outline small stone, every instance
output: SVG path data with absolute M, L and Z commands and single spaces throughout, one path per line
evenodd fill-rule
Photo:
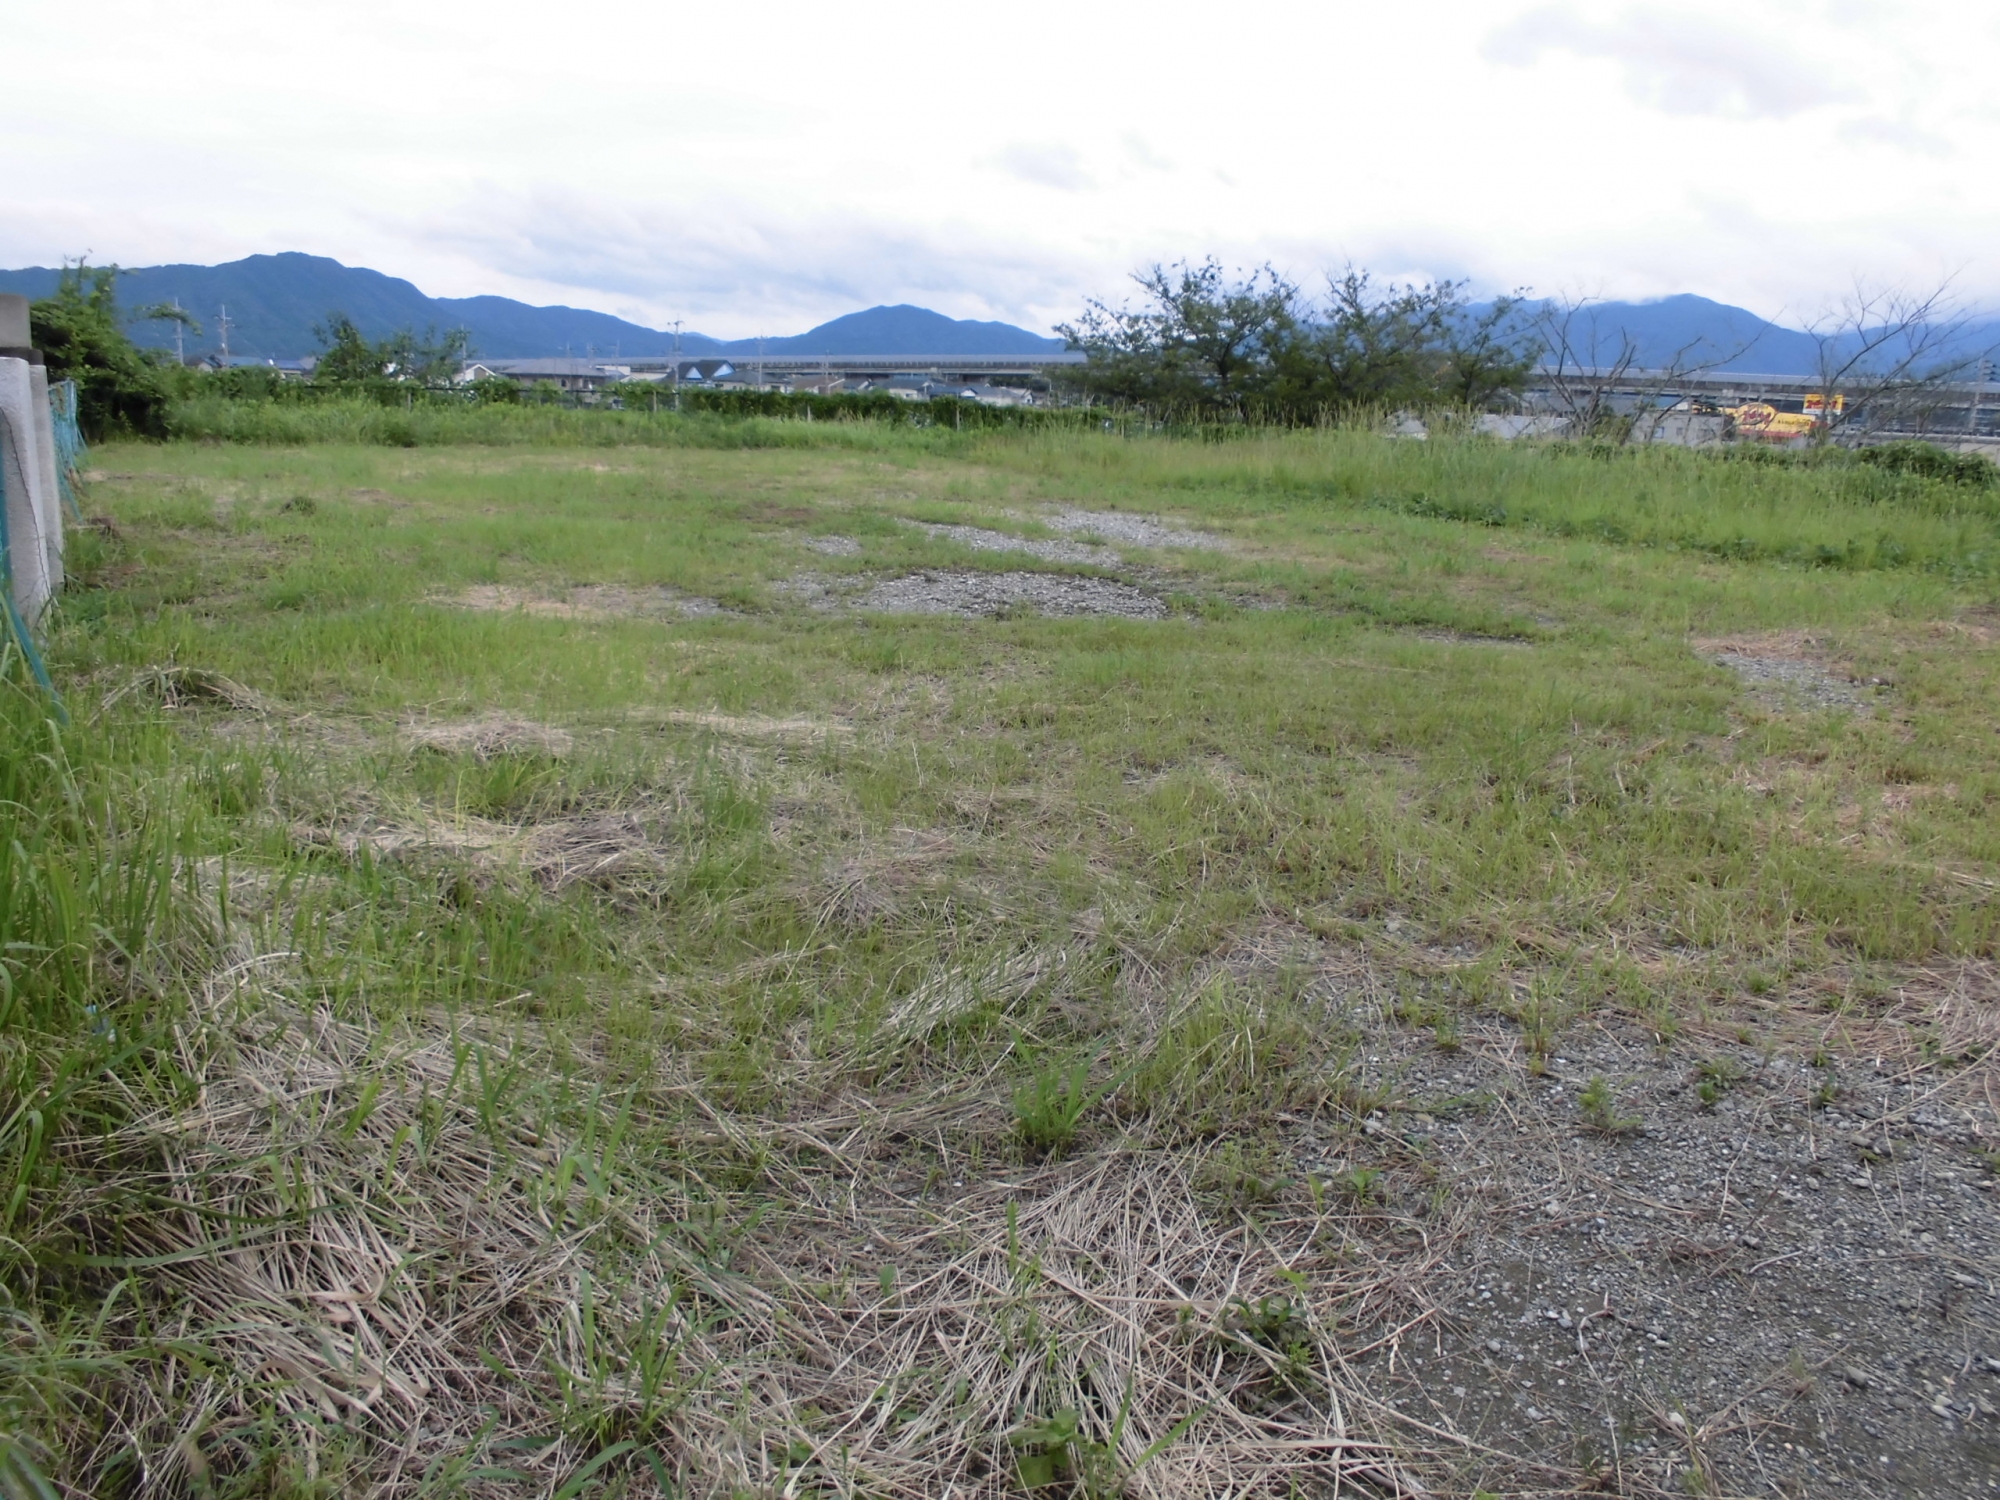
M 1872 1185 L 1871 1179 L 1865 1175 L 1858 1175 L 1848 1180 L 1850 1186 L 1860 1189 L 1869 1189 Z
M 1543 1213 L 1550 1218 L 1560 1217 L 1561 1213 L 1560 1205 L 1556 1201 L 1552 1200 L 1543 1205 Z
M 1679 1411 L 1667 1413 L 1666 1422 L 1676 1430 L 1684 1430 L 1686 1426 L 1686 1419 Z
M 1762 1242 L 1757 1235 L 1746 1234 L 1740 1237 L 1740 1244 L 1745 1248 L 1752 1250 L 1762 1249 Z
M 1854 1365 L 1847 1365 L 1843 1371 L 1844 1378 L 1850 1385 L 1863 1390 L 1871 1388 L 1874 1383 L 1873 1377 L 1866 1370 Z
M 1497 1354 L 1503 1352 L 1503 1343 L 1498 1339 L 1489 1339 L 1486 1344 L 1486 1348 L 1490 1353 Z
M 1526 1415 L 1529 1420 L 1534 1421 L 1539 1421 L 1543 1419 L 1543 1413 L 1536 1407 L 1531 1406 L 1526 1409 Z
M 1560 1315 L 1558 1321 L 1560 1327 L 1564 1330 L 1571 1330 L 1575 1326 L 1572 1320 L 1566 1313 Z

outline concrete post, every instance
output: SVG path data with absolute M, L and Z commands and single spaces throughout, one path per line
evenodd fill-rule
M 0 353 L 0 483 L 4 483 L 7 556 L 14 604 L 23 620 L 32 626 L 38 622 L 52 595 L 48 569 L 48 549 L 42 518 L 45 511 L 39 496 L 42 481 L 34 416 L 34 388 L 29 360 Z
M 51 595 L 59 595 L 63 587 L 65 543 L 53 421 L 46 367 L 40 364 L 31 364 L 30 375 L 36 425 L 36 445 L 39 462 L 41 520 Z

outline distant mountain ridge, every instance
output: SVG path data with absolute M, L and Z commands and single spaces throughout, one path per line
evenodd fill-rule
M 252 256 L 216 266 L 168 265 L 132 269 L 122 273 L 118 300 L 127 311 L 176 300 L 200 321 L 202 332 L 185 340 L 190 356 L 219 348 L 219 308 L 228 306 L 231 354 L 264 358 L 301 358 L 320 347 L 314 329 L 334 311 L 348 314 L 367 337 L 378 339 L 405 328 L 467 329 L 474 353 L 491 358 L 660 356 L 674 351 L 674 335 L 606 314 L 563 306 L 535 306 L 497 295 L 433 299 L 406 280 L 299 252 Z M 1608 365 L 1629 335 L 1643 367 L 1661 368 L 1687 349 L 1686 360 L 1730 372 L 1790 375 L 1814 374 L 1819 346 L 1811 335 L 1712 299 L 1686 294 L 1639 302 L 1602 302 L 1582 310 L 1572 322 L 1571 335 L 1580 356 Z M 959 320 L 904 303 L 843 315 L 799 335 L 726 341 L 690 331 L 681 336 L 681 351 L 691 356 L 865 356 L 1000 357 L 1062 350 L 1063 342 L 1002 322 Z M 46 297 L 60 274 L 51 267 L 0 270 L 0 290 Z M 1964 357 L 1990 356 L 2000 344 L 2000 321 L 1983 319 L 1970 324 L 1951 352 Z M 157 321 L 132 323 L 134 339 L 151 347 L 173 347 L 173 325 Z
M 431 298 L 408 281 L 299 252 L 283 252 L 211 266 L 173 265 L 135 268 L 121 272 L 118 303 L 127 311 L 176 300 L 200 322 L 202 333 L 184 341 L 190 355 L 218 350 L 220 308 L 227 306 L 232 355 L 297 359 L 321 347 L 313 329 L 335 311 L 349 315 L 367 338 L 379 339 L 402 329 L 467 329 L 475 353 L 493 358 L 657 356 L 674 352 L 674 335 L 594 311 L 561 306 L 535 306 L 504 297 Z M 848 314 L 801 334 L 762 340 L 766 354 L 1000 356 L 1061 350 L 1063 342 L 1005 323 L 953 319 L 927 309 L 902 304 Z M 61 273 L 52 267 L 0 270 L 0 290 L 41 297 L 51 294 Z M 680 348 L 688 355 L 750 355 L 759 351 L 757 339 L 724 340 L 685 331 Z M 175 340 L 171 322 L 131 323 L 134 340 L 149 347 L 172 348 Z
M 1693 294 L 1680 294 L 1641 302 L 1605 302 L 1583 305 L 1569 318 L 1568 333 L 1574 355 L 1584 364 L 1611 366 L 1619 357 L 1626 337 L 1632 340 L 1638 368 L 1699 367 L 1726 373 L 1805 377 L 1819 373 L 1820 339 L 1808 332 L 1772 323 L 1747 310 Z M 1992 356 L 2000 341 L 2000 319 L 1974 318 L 1926 364 Z M 1526 317 L 1553 306 L 1551 302 L 1530 300 L 1522 308 Z M 1473 307 L 1475 314 L 1491 309 L 1489 303 Z M 1838 342 L 1852 348 L 1852 336 Z

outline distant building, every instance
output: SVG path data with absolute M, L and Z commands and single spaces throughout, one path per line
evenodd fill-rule
M 188 361 L 189 367 L 213 371 L 248 368 L 269 369 L 286 379 L 304 379 L 310 377 L 317 364 L 317 358 L 311 355 L 301 359 L 279 359 L 271 357 L 243 356 L 226 356 L 211 354 Z
M 484 378 L 505 378 L 514 380 L 526 389 L 548 382 L 564 393 L 591 394 L 628 379 L 632 373 L 629 366 L 588 359 L 545 358 L 541 359 L 489 359 L 468 362 L 461 370 L 459 378 L 462 383 Z

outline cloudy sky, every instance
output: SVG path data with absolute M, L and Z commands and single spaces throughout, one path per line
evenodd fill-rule
M 1926 0 L 1675 0 L 1668 2 L 1447 0 L 1106 4 L 1077 0 L 905 6 L 826 3 L 563 5 L 494 0 L 99 1 L 84 27 L 63 7 L 24 5 L 7 20 L 8 87 L 0 92 L 0 265 L 53 264 L 67 254 L 138 265 L 300 248 L 406 277 L 433 295 L 497 294 L 580 305 L 725 336 L 791 332 L 858 306 L 904 301 L 1046 329 L 1147 261 L 1213 253 L 1234 264 L 1268 261 L 1305 280 L 1348 259 L 1393 276 L 1466 276 L 1480 289 L 1629 297 L 1696 291 L 1796 324 L 1836 301 L 1855 280 L 1929 288 L 1952 276 L 1968 303 L 2000 309 L 2000 6 Z

